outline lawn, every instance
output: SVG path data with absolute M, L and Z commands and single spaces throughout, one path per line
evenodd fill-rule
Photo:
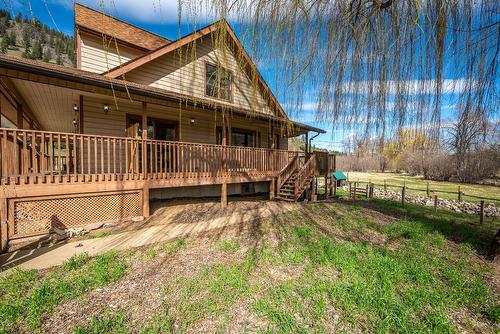
M 104 254 L 94 258 L 83 256 L 72 259 L 63 266 L 44 272 L 18 270 L 0 279 L 0 333 L 30 333 L 34 332 L 67 333 L 226 333 L 264 333 L 399 332 L 405 333 L 427 332 L 442 333 L 463 332 L 494 333 L 500 329 L 498 263 L 491 263 L 482 257 L 500 223 L 477 225 L 471 223 L 469 215 L 409 205 L 402 209 L 397 203 L 374 199 L 310 204 L 298 210 L 204 235 L 125 252 Z
M 428 181 L 430 190 L 436 190 L 450 192 L 454 192 L 454 194 L 443 193 L 439 192 L 435 194 L 440 198 L 449 199 L 457 199 L 458 186 L 463 193 L 475 196 L 495 198 L 498 199 L 495 203 L 500 205 L 500 187 L 492 185 L 469 184 L 463 183 L 451 182 L 429 181 L 425 180 L 420 176 L 410 176 L 405 174 L 395 173 L 358 172 L 349 172 L 348 175 L 350 181 L 362 181 L 366 182 L 370 181 L 374 183 L 383 185 L 385 180 L 388 185 L 403 186 L 405 183 L 408 188 L 422 189 L 420 191 L 408 190 L 408 193 L 413 194 L 425 195 L 425 192 Z M 463 199 L 470 202 L 479 202 L 479 199 L 464 196 Z M 401 191 L 401 188 L 387 188 L 390 190 L 397 191 Z

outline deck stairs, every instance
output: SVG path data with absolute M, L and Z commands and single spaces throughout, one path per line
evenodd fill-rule
M 279 174 L 278 179 L 276 199 L 285 201 L 294 202 L 298 201 L 302 196 L 311 183 L 312 180 L 315 174 L 315 163 L 316 159 L 313 153 L 306 162 L 302 163 L 298 157 L 294 158 L 290 162 Z

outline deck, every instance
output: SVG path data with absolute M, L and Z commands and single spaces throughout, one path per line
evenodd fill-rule
M 81 225 L 84 217 L 87 224 L 98 221 L 114 221 L 133 217 L 149 215 L 149 189 L 160 188 L 207 185 L 221 185 L 222 197 L 227 191 L 227 184 L 236 183 L 273 181 L 298 153 L 292 151 L 166 141 L 29 130 L 0 128 L 0 190 L 0 213 L 3 240 L 19 238 L 46 233 L 56 227 L 67 228 Z

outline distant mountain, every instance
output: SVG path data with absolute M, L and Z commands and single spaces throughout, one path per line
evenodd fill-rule
M 36 19 L 30 19 L 19 13 L 13 18 L 8 10 L 0 9 L 0 53 L 5 54 L 14 55 L 36 60 L 42 60 L 46 62 L 55 63 L 70 67 L 75 67 L 75 58 L 74 41 L 73 37 L 57 31 L 49 27 Z

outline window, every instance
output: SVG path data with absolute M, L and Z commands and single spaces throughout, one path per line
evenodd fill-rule
M 232 80 L 231 73 L 219 66 L 219 67 L 206 63 L 206 68 L 205 72 L 206 78 L 206 95 L 230 101 L 231 99 L 231 90 Z
M 233 129 L 231 135 L 231 145 L 236 146 L 251 147 L 255 147 L 256 145 L 256 140 L 255 132 L 253 131 L 243 130 L 237 129 Z

